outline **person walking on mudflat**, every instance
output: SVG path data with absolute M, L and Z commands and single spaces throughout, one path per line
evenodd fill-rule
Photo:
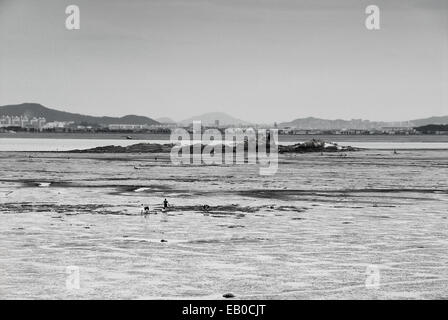
M 163 202 L 163 209 L 166 210 L 168 206 L 168 202 L 166 198 L 165 198 Z

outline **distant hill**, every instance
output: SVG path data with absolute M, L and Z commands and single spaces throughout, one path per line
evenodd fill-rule
M 183 125 L 191 125 L 193 121 L 197 121 L 199 120 L 201 121 L 203 125 L 213 125 L 215 124 L 215 120 L 219 120 L 219 124 L 222 125 L 246 125 L 250 124 L 250 123 L 233 117 L 227 114 L 220 112 L 210 112 L 212 113 L 207 113 L 197 116 L 186 119 L 180 122 Z
M 22 103 L 24 104 L 0 106 L 0 116 L 4 115 L 15 116 L 27 115 L 29 117 L 46 117 L 47 122 L 56 121 L 72 121 L 76 123 L 101 124 L 107 125 L 112 124 L 145 124 L 152 125 L 160 123 L 148 117 L 133 115 L 128 115 L 121 117 L 98 117 L 66 112 L 56 110 L 45 107 L 43 105 L 35 103 Z
M 303 129 L 318 129 L 322 130 L 329 129 L 372 129 L 387 126 L 391 126 L 391 123 L 383 122 L 374 122 L 367 120 L 358 119 L 346 120 L 339 119 L 335 120 L 331 120 L 309 117 L 305 118 L 296 119 L 290 122 L 284 122 L 279 124 L 279 128 L 292 127 Z M 404 126 L 408 125 L 407 122 L 401 125 Z
M 410 121 L 416 125 L 414 126 L 425 126 L 431 124 L 437 124 L 439 125 L 448 124 L 448 116 L 442 116 L 438 117 L 434 117 L 419 119 Z
M 441 117 L 432 117 L 423 119 L 419 119 L 410 121 L 394 122 L 372 121 L 360 119 L 344 120 L 340 119 L 334 120 L 330 120 L 311 117 L 296 119 L 290 122 L 284 122 L 279 124 L 279 128 L 292 127 L 302 129 L 318 129 L 322 130 L 339 129 L 359 129 L 361 130 L 376 129 L 384 127 L 412 127 L 423 126 L 431 124 L 448 124 L 448 116 Z
M 426 134 L 434 134 L 438 132 L 448 132 L 448 124 L 445 125 L 441 124 L 429 124 L 431 125 L 426 125 L 414 128 L 417 130 L 417 131 Z
M 175 124 L 176 122 L 170 118 L 166 117 L 162 117 L 160 118 L 154 119 L 160 123 L 165 124 Z

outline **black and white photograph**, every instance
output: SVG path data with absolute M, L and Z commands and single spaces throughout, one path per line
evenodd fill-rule
M 0 300 L 136 300 L 183 301 L 172 313 L 179 318 L 248 316 L 254 319 L 269 313 L 269 301 L 338 300 L 443 300 L 448 299 L 448 0 L 0 0 Z M 213 307 L 213 301 L 227 303 L 226 307 Z

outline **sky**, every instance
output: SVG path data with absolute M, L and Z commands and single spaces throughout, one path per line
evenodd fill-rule
M 118 116 L 136 114 L 154 118 L 169 117 L 177 121 L 208 112 L 223 112 L 250 122 L 269 123 L 311 116 L 329 119 L 349 119 L 360 118 L 378 121 L 403 121 L 432 116 L 448 115 L 448 0 L 436 0 L 202 0 L 0 0 L 0 105 L 34 102 L 65 111 L 94 115 Z M 80 7 L 80 30 L 67 30 L 65 8 L 72 3 Z M 365 27 L 366 7 L 373 4 L 380 8 L 380 30 L 369 30 Z

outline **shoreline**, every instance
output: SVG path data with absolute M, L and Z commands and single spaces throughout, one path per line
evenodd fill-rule
M 111 154 L 109 155 L 118 154 L 138 155 L 147 154 L 169 154 L 169 152 L 89 152 L 85 151 L 81 152 L 65 151 L 40 151 L 32 150 L 30 151 L 22 150 L 20 151 L 0 151 L 0 154 L 14 154 L 16 153 L 21 154 L 25 153 L 34 154 L 92 154 Z M 425 152 L 448 151 L 448 147 L 446 148 L 410 148 L 396 149 L 398 153 L 401 152 L 407 152 L 420 151 Z M 341 152 L 353 152 L 370 151 L 393 152 L 394 149 L 382 148 L 356 148 L 359 150 L 351 151 L 324 151 L 324 153 L 331 154 L 335 154 Z M 321 151 L 313 151 L 309 152 L 295 152 L 279 153 L 279 155 L 296 154 L 303 154 L 318 153 Z
M 68 153 L 88 153 L 88 149 L 95 153 L 132 153 L 132 146 L 140 145 L 143 146 L 143 150 L 135 149 L 135 153 L 155 153 L 160 152 L 165 153 L 169 152 L 174 144 L 169 140 L 144 140 L 122 139 L 117 140 L 107 139 L 103 140 L 87 139 L 32 139 L 20 138 L 16 139 L 4 138 L 0 138 L 0 152 L 25 152 Z M 398 150 L 405 151 L 420 150 L 425 151 L 448 150 L 448 142 L 424 141 L 413 142 L 412 140 L 398 141 L 385 140 L 381 141 L 340 141 L 329 139 L 317 139 L 317 137 L 313 137 L 306 141 L 290 141 L 278 140 L 277 143 L 280 153 L 286 152 L 295 145 L 308 143 L 311 141 L 318 141 L 325 142 L 329 145 L 335 145 L 348 148 L 340 151 L 351 151 L 368 150 L 389 151 Z M 316 148 L 316 150 L 297 150 L 301 152 L 320 151 L 331 151 Z M 221 144 L 226 144 L 226 141 L 215 142 Z M 196 143 L 196 141 L 188 141 L 188 143 Z M 330 150 L 334 152 L 339 150 Z M 356 150 L 349 150 L 351 148 Z
M 448 143 L 448 135 L 434 135 L 430 134 L 418 135 L 339 135 L 317 134 L 307 134 L 305 135 L 278 135 L 278 142 L 301 142 L 310 140 L 314 138 L 320 140 L 336 142 L 390 142 L 419 142 Z M 31 139 L 66 140 L 70 139 L 83 140 L 117 140 L 130 141 L 125 137 L 131 136 L 134 141 L 146 140 L 163 140 L 170 141 L 170 134 L 129 133 L 29 133 L 19 132 L 14 134 L 10 133 L 0 133 L 0 141 L 3 139 Z

